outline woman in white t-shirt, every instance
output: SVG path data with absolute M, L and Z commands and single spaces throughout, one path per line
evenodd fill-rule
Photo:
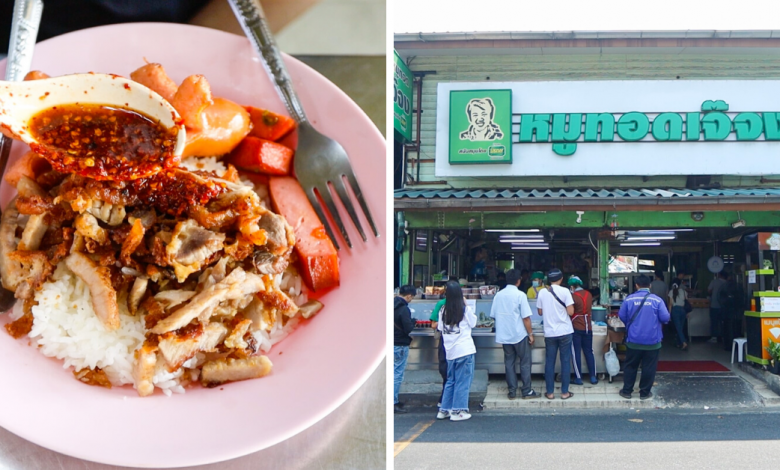
M 473 379 L 476 348 L 470 333 L 476 324 L 477 318 L 472 308 L 466 305 L 460 285 L 455 281 L 450 281 L 446 283 L 445 298 L 445 304 L 441 311 L 437 329 L 442 332 L 442 336 L 447 362 L 447 379 L 445 384 L 437 419 L 444 419 L 448 417 L 453 421 L 459 421 L 468 419 L 472 416 L 468 413 L 468 403 L 470 387 Z
M 675 283 L 672 287 L 668 294 L 668 304 L 671 315 L 672 321 L 677 332 L 677 347 L 684 351 L 688 351 L 688 345 L 684 333 L 684 329 L 687 319 L 687 315 L 684 308 L 687 295 L 685 288 Z

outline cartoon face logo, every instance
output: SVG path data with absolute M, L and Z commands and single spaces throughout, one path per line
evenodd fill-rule
M 772 251 L 780 251 L 780 234 L 776 233 L 773 233 L 767 240 L 766 244 L 767 243 Z
M 468 117 L 470 123 L 469 128 L 460 134 L 460 140 L 479 141 L 490 141 L 503 138 L 503 133 L 498 125 L 493 122 L 495 114 L 495 107 L 491 98 L 476 98 L 469 101 L 465 111 Z

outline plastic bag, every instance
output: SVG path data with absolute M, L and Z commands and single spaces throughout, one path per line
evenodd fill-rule
M 608 374 L 612 377 L 616 376 L 620 371 L 620 366 L 618 358 L 616 353 L 610 345 L 610 350 L 605 353 L 605 363 L 606 369 Z

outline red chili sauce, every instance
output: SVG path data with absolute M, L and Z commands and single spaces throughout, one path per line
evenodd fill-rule
M 169 129 L 140 112 L 130 109 L 91 104 L 73 104 L 53 107 L 39 113 L 30 120 L 29 128 L 38 143 L 31 145 L 32 150 L 47 159 L 59 173 L 73 173 L 99 180 L 124 181 L 147 177 L 178 164 L 179 158 L 173 155 L 178 129 L 174 127 Z

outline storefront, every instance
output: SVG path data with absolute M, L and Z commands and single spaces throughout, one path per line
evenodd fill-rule
M 634 288 L 635 276 L 660 272 L 667 285 L 681 273 L 693 307 L 684 336 L 698 342 L 711 336 L 709 285 L 719 272 L 728 272 L 742 291 L 738 317 L 726 334 L 726 350 L 747 325 L 748 359 L 767 364 L 764 347 L 768 339 L 779 340 L 780 328 L 761 330 L 771 310 L 780 310 L 771 299 L 778 293 L 777 255 L 780 245 L 772 235 L 780 226 L 780 100 L 780 43 L 759 38 L 729 39 L 686 39 L 686 33 L 668 33 L 665 39 L 647 40 L 641 37 L 616 39 L 541 39 L 508 32 L 505 37 L 470 35 L 396 36 L 396 50 L 417 79 L 412 102 L 422 103 L 410 116 L 417 152 L 408 146 L 403 156 L 403 186 L 395 191 L 397 234 L 397 284 L 414 284 L 425 292 L 412 305 L 416 319 L 426 320 L 439 288 L 450 277 L 467 280 L 466 295 L 475 300 L 480 320 L 477 365 L 499 373 L 504 366 L 490 334 L 488 289 L 507 268 L 545 272 L 553 266 L 581 278 L 607 313 L 615 311 Z M 409 368 L 436 368 L 433 339 L 417 341 L 417 350 L 410 354 Z M 534 350 L 534 372 L 541 372 L 542 352 Z M 607 337 L 606 327 L 594 325 L 595 336 Z M 424 339 L 433 333 L 423 327 L 414 333 Z M 744 314 L 752 308 L 763 315 Z

